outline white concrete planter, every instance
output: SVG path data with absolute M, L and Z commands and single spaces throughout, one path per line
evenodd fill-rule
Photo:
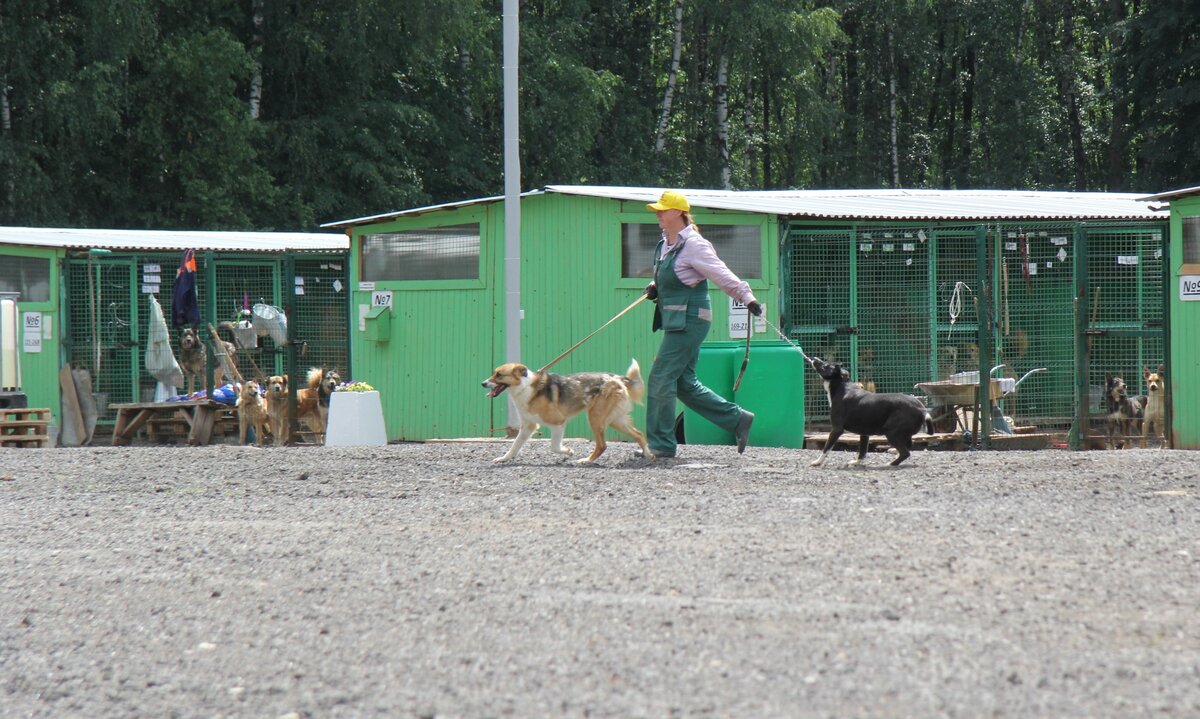
M 324 446 L 375 446 L 387 444 L 387 436 L 379 391 L 360 392 L 336 391 L 330 397 L 330 405 Z

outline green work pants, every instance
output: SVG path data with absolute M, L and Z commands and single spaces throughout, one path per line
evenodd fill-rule
M 647 435 L 649 448 L 657 455 L 675 455 L 677 444 L 674 431 L 677 399 L 689 408 L 728 432 L 734 433 L 741 415 L 741 407 L 723 398 L 700 383 L 695 375 L 701 344 L 707 336 L 711 322 L 689 315 L 684 330 L 666 332 L 650 372 L 647 388 Z

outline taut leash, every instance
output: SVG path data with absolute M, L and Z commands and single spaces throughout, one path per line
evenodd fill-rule
M 764 316 L 763 318 L 768 327 L 774 330 L 779 337 L 792 346 L 811 364 L 812 360 L 803 350 L 800 346 L 791 340 L 777 327 L 773 324 Z
M 797 350 L 804 358 L 807 362 L 811 363 L 812 359 L 805 353 L 801 347 L 789 338 L 775 325 L 766 318 L 765 314 L 760 318 L 763 319 L 767 326 L 774 330 L 779 337 Z
M 768 320 L 764 313 L 760 318 L 782 339 L 797 350 L 810 365 L 813 360 L 803 350 L 800 346 L 787 337 L 779 328 Z M 745 354 L 741 368 L 733 386 L 733 391 L 737 392 L 747 367 L 749 359 L 751 334 L 749 326 L 748 329 Z
M 569 348 L 539 370 L 539 372 L 544 372 L 569 354 L 593 336 L 608 326 L 627 313 L 642 302 L 646 300 L 648 296 L 642 293 L 635 301 L 604 324 Z

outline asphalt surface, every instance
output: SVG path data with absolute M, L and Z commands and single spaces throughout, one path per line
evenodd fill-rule
M 840 451 L 822 468 L 808 467 L 818 452 L 752 447 L 740 458 L 731 447 L 681 447 L 681 458 L 649 464 L 632 456 L 632 444 L 614 443 L 597 467 L 578 467 L 551 457 L 545 441 L 533 440 L 513 465 L 494 466 L 500 443 L 405 444 L 374 448 L 138 447 L 0 451 L 0 717 L 1186 717 L 1200 714 L 1200 453 L 1177 451 L 918 452 L 900 469 L 885 468 L 888 455 L 872 453 L 867 468 L 847 469 Z M 568 439 L 580 457 L 589 443 Z

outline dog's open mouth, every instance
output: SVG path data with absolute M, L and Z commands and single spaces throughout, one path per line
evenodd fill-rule
M 505 390 L 507 386 L 503 384 L 494 384 L 486 395 L 486 396 L 490 398 L 494 398 L 498 396 Z

